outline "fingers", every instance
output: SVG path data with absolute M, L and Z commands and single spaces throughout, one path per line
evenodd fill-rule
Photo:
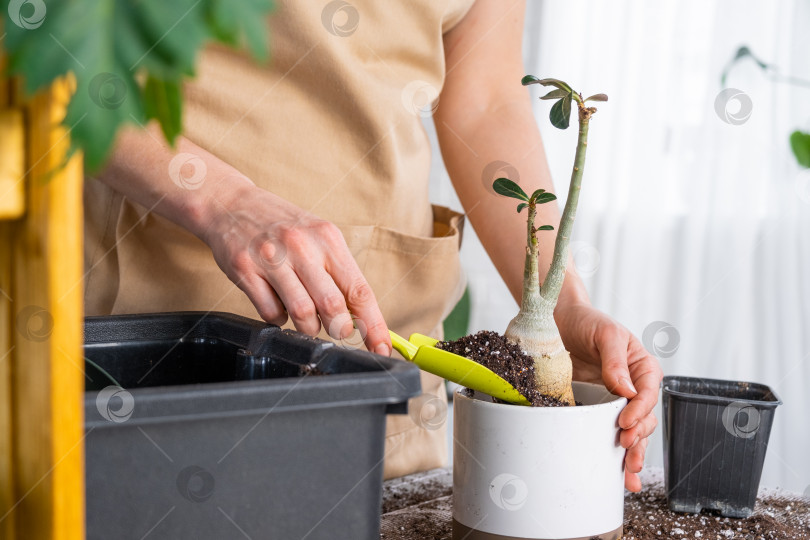
M 359 319 L 357 328 L 365 328 L 365 344 L 369 350 L 385 356 L 390 356 L 392 348 L 388 329 L 371 288 L 363 276 L 353 258 L 346 247 L 345 252 L 333 253 L 328 269 L 334 279 L 335 283 L 345 298 L 347 306 L 353 315 Z
M 638 389 L 638 394 L 628 404 L 621 413 L 619 419 L 619 425 L 624 429 L 629 429 L 652 412 L 657 402 L 662 374 L 657 362 L 653 357 L 646 355 L 640 360 L 632 363 L 631 370 Z
M 333 339 L 344 339 L 350 336 L 353 331 L 353 325 L 351 316 L 348 310 L 344 296 L 331 277 L 321 265 L 310 265 L 295 269 L 304 286 L 312 299 L 323 326 Z
M 638 474 L 629 472 L 628 470 L 625 470 L 625 488 L 632 492 L 640 492 L 642 487 L 640 479 Z
M 266 281 L 257 275 L 253 274 L 247 276 L 239 282 L 237 284 L 246 294 L 257 310 L 261 318 L 267 322 L 280 326 L 287 322 L 288 316 L 283 304 L 275 292 Z
M 315 304 L 309 293 L 296 274 L 291 268 L 284 266 L 266 277 L 280 298 L 297 330 L 312 336 L 318 335 L 321 324 Z
M 625 463 L 626 471 L 636 474 L 642 470 L 644 463 L 644 458 L 648 439 L 642 439 L 638 444 L 627 450 L 625 457 Z
M 628 366 L 628 338 L 626 330 L 620 327 L 610 327 L 597 337 L 597 346 L 602 362 L 602 378 L 608 390 L 615 394 L 630 399 L 636 396 L 638 392 L 632 382 Z
M 653 433 L 657 425 L 657 420 L 654 414 L 649 414 L 643 418 L 632 427 L 621 431 L 620 436 L 620 442 L 621 446 L 628 449 L 633 447 L 638 444 L 641 440 L 645 439 Z

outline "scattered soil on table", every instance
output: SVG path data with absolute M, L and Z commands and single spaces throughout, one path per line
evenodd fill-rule
M 624 540 L 675 539 L 726 540 L 810 540 L 810 501 L 776 495 L 769 495 L 758 499 L 754 514 L 748 518 L 741 519 L 727 518 L 713 512 L 705 511 L 699 514 L 687 514 L 675 513 L 669 510 L 663 486 L 659 485 L 646 488 L 640 493 L 628 494 L 625 500 Z
M 452 481 L 438 475 L 432 478 L 420 478 L 418 483 L 410 483 L 391 486 L 387 485 L 384 486 L 382 510 L 383 514 L 420 504 L 426 501 L 432 501 L 439 498 L 449 496 L 452 492 Z
M 650 483 L 645 482 L 642 493 L 627 493 L 625 499 L 623 540 L 686 540 L 810 540 L 810 500 L 782 492 L 766 491 L 759 495 L 753 516 L 743 519 L 726 518 L 714 513 L 705 511 L 699 514 L 674 513 L 668 509 L 663 483 L 657 479 Z M 422 479 L 412 483 L 402 483 L 397 490 L 407 485 L 413 488 L 410 498 L 400 498 L 395 505 L 389 502 L 392 492 L 384 492 L 384 506 L 395 510 L 383 514 L 381 538 L 385 540 L 450 540 L 452 532 L 452 496 L 447 495 L 450 480 L 437 476 L 430 479 L 431 485 L 422 490 L 421 485 L 427 481 Z
M 470 359 L 486 367 L 502 377 L 519 391 L 534 406 L 557 407 L 568 406 L 568 404 L 555 398 L 540 393 L 536 386 L 534 361 L 532 357 L 522 351 L 519 346 L 509 342 L 506 338 L 497 332 L 487 331 L 481 331 L 473 335 L 466 336 L 454 341 L 444 341 L 437 343 L 436 347 Z

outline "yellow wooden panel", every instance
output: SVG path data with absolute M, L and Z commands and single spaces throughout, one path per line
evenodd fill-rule
M 24 185 L 23 181 L 24 167 L 24 142 L 23 117 L 21 109 L 0 109 L 0 219 L 12 219 L 20 217 L 24 210 Z
M 25 212 L 21 219 L 3 223 L 7 241 L 0 248 L 0 254 L 10 262 L 10 298 L 4 319 L 10 328 L 0 349 L 10 350 L 11 422 L 13 493 L 10 508 L 0 507 L 0 516 L 11 510 L 15 539 L 78 540 L 84 537 L 82 290 L 82 185 L 81 156 L 77 153 L 65 166 L 64 159 L 70 142 L 60 124 L 69 95 L 69 82 L 61 81 L 26 104 L 26 189 Z M 0 426 L 9 413 L 0 410 Z M 0 407 L 6 407 L 5 401 L 0 398 Z

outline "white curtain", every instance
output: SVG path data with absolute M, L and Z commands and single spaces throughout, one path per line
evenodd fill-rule
M 595 305 L 621 321 L 640 338 L 648 328 L 647 348 L 657 348 L 665 373 L 760 382 L 771 386 L 785 403 L 777 411 L 761 484 L 802 492 L 810 488 L 810 334 L 810 208 L 810 172 L 798 168 L 787 141 L 794 128 L 810 131 L 810 89 L 772 81 L 750 60 L 740 62 L 731 72 L 725 85 L 740 92 L 722 106 L 720 74 L 739 46 L 746 43 L 760 59 L 778 66 L 782 74 L 810 80 L 810 0 L 746 1 L 530 1 L 527 15 L 524 56 L 527 74 L 564 79 L 587 94 L 605 92 L 610 98 L 593 117 L 583 190 L 573 240 L 574 256 Z M 469 226 L 462 254 L 473 299 L 472 331 L 485 328 L 502 331 L 517 309 Z M 575 130 L 557 131 L 548 121 L 549 102 L 536 101 L 535 114 L 544 138 L 558 195 L 564 197 L 573 160 Z M 436 148 L 432 182 L 434 201 L 458 207 Z M 662 466 L 660 431 L 649 446 L 647 465 Z M 654 333 L 657 320 L 671 327 Z

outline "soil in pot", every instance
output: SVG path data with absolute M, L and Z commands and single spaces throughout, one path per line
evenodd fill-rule
M 555 398 L 544 395 L 537 389 L 535 375 L 535 366 L 533 358 L 522 351 L 520 347 L 510 342 L 501 334 L 491 331 L 481 331 L 475 334 L 466 336 L 454 341 L 443 341 L 436 343 L 436 347 L 470 359 L 486 367 L 503 378 L 528 399 L 532 406 L 563 407 L 569 405 Z

